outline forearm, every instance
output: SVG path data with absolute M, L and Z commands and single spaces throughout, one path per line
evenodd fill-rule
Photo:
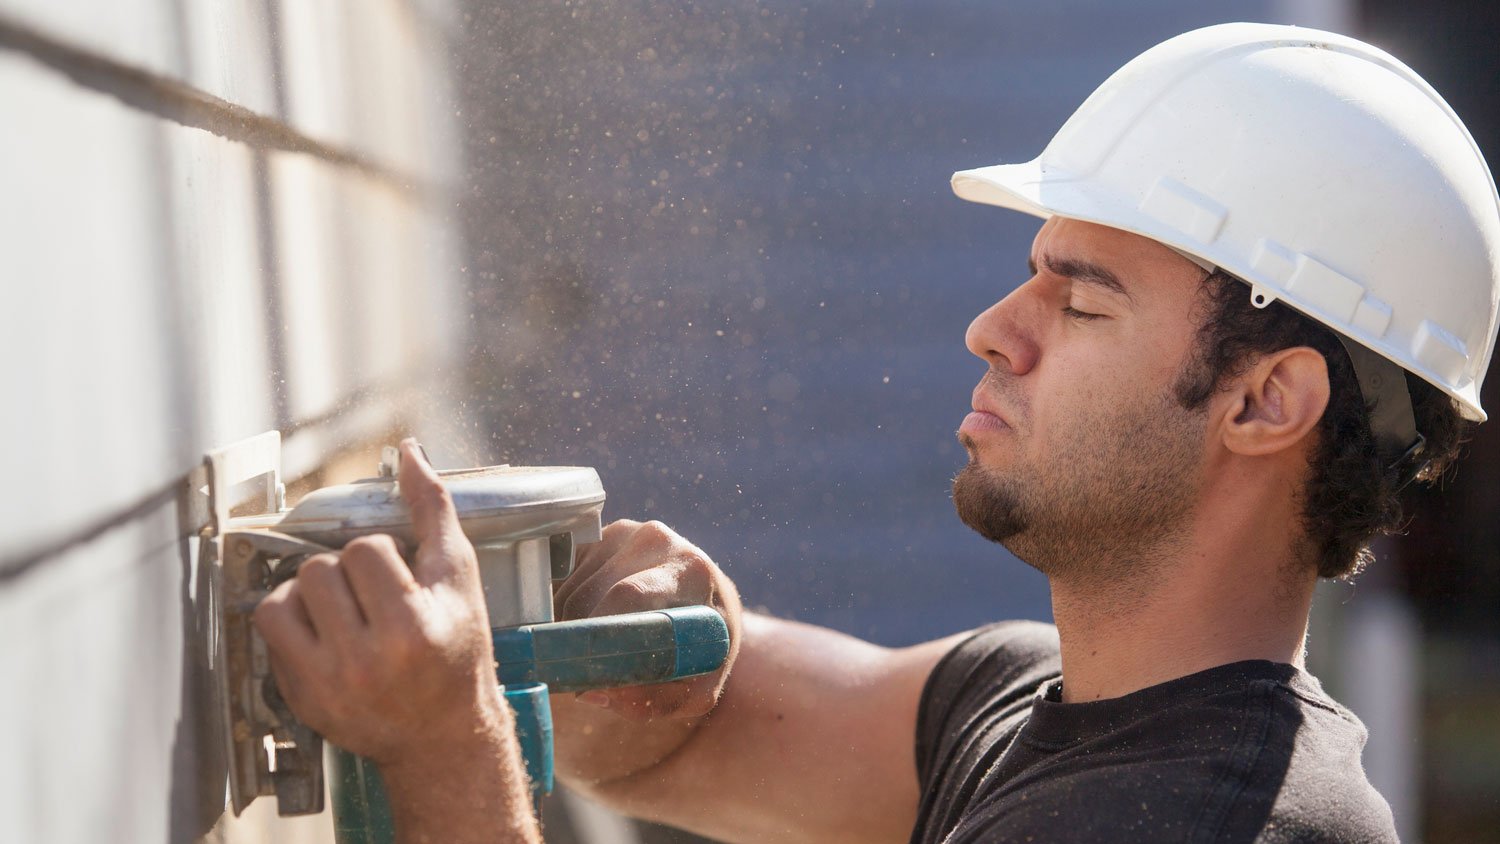
M 701 721 L 689 724 L 606 723 L 607 712 L 599 713 L 590 736 L 596 747 L 617 748 L 615 778 L 577 784 L 620 811 L 686 828 L 725 841 L 763 842 L 780 841 L 904 841 L 909 834 L 918 798 L 913 746 L 917 700 L 930 666 L 952 645 L 952 639 L 893 652 L 822 628 L 746 615 L 742 648 L 718 706 Z M 641 752 L 627 763 L 624 750 Z
M 541 844 L 542 838 L 534 814 L 512 718 L 503 701 L 477 729 L 471 739 L 446 748 L 431 748 L 409 760 L 380 766 L 381 776 L 386 788 L 399 843 L 410 844 Z

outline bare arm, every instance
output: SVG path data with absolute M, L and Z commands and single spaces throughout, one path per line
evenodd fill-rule
M 719 705 L 659 765 L 593 789 L 593 795 L 618 809 L 729 842 L 906 842 L 915 821 L 919 795 L 914 756 L 915 725 L 920 691 L 932 667 L 959 639 L 952 638 L 892 651 L 826 629 L 758 616 L 745 616 L 743 648 Z
M 887 649 L 822 628 L 738 612 L 738 598 L 731 601 L 739 651 L 726 681 L 694 691 L 679 683 L 659 688 L 659 701 L 649 687 L 611 692 L 600 704 L 554 696 L 558 773 L 568 784 L 625 813 L 670 824 L 728 842 L 906 842 L 920 799 L 913 752 L 919 694 L 932 667 L 963 635 L 898 650 Z M 734 588 L 711 562 L 683 563 L 700 552 L 657 524 L 617 523 L 606 537 L 607 564 L 592 557 L 594 590 L 602 595 L 618 579 L 634 580 L 628 599 L 643 605 L 626 607 L 620 598 L 610 602 L 610 613 L 676 603 L 703 602 Z M 684 579 L 670 572 L 707 565 Z M 639 589 L 641 579 L 655 580 L 651 595 Z M 560 604 L 579 595 L 577 589 L 559 593 Z M 574 604 L 567 614 L 600 614 Z M 684 581 L 713 584 L 712 589 L 684 585 Z M 643 529 L 650 536 L 618 541 Z M 665 572 L 650 562 L 668 560 Z

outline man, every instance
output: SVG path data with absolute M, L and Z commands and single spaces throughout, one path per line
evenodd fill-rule
M 1495 338 L 1500 218 L 1492 179 L 1462 125 L 1421 79 L 1387 55 L 1351 39 L 1287 27 L 1228 25 L 1181 35 L 1140 56 L 1100 86 L 1035 162 L 956 173 L 960 196 L 1045 217 L 1030 251 L 1031 278 L 972 322 L 966 345 L 988 365 L 958 434 L 970 456 L 953 487 L 962 520 L 1048 575 L 1056 626 L 1013 622 L 894 651 L 825 630 L 742 612 L 734 586 L 704 553 L 659 523 L 615 522 L 554 595 L 561 619 L 707 602 L 724 612 L 734 644 L 725 670 L 693 681 L 556 698 L 557 770 L 568 783 L 621 810 L 729 841 L 1394 841 L 1390 812 L 1359 769 L 1364 728 L 1300 667 L 1314 582 L 1364 565 L 1370 536 L 1399 526 L 1399 490 L 1414 476 L 1433 478 L 1454 458 L 1466 418 L 1483 419 L 1476 397 Z M 412 841 L 536 841 L 506 710 L 494 688 L 484 610 L 472 556 L 437 478 L 408 445 L 401 478 L 422 543 L 408 569 L 389 540 L 368 539 L 307 563 L 257 611 L 284 695 L 310 726 L 381 765 L 402 837 Z

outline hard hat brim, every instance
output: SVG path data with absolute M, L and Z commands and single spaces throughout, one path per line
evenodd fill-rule
M 1052 180 L 1038 160 L 1028 162 L 990 166 L 955 172 L 951 180 L 952 189 L 957 196 L 968 201 L 1015 210 L 1045 219 L 1059 213 L 1071 216 L 1058 208 L 1059 204 L 1072 208 L 1080 204 L 1091 205 L 1079 191 L 1068 189 L 1068 179 L 1055 173 Z
M 1023 163 L 991 166 L 956 172 L 951 179 L 952 189 L 957 196 L 965 200 L 1014 210 L 1044 219 L 1055 215 L 1103 225 L 1147 237 L 1163 245 L 1207 271 L 1212 271 L 1216 266 L 1211 260 L 1193 253 L 1183 244 L 1174 242 L 1171 231 L 1164 229 L 1157 231 L 1120 225 L 1121 212 L 1110 203 L 1094 196 L 1085 182 L 1062 172 L 1044 167 L 1038 159 Z

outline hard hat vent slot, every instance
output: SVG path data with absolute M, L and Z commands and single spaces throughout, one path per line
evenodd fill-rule
M 1298 254 L 1295 269 L 1287 284 L 1287 290 L 1296 298 L 1319 310 L 1337 322 L 1347 324 L 1352 322 L 1356 309 L 1365 295 L 1365 288 L 1359 283 L 1305 254 Z
M 1351 324 L 1372 338 L 1377 339 L 1383 337 L 1390 323 L 1392 315 L 1392 309 L 1390 305 L 1373 296 L 1366 294 L 1357 307 Z
M 1227 210 L 1223 205 L 1171 178 L 1163 177 L 1156 181 L 1139 205 L 1141 212 L 1182 233 L 1200 244 L 1206 245 L 1211 243 L 1218 237 L 1227 216 Z
M 1296 268 L 1297 255 L 1293 251 L 1271 239 L 1262 237 L 1258 240 L 1251 254 L 1251 266 L 1260 275 L 1282 285 L 1291 277 Z M 1264 307 L 1258 303 L 1256 307 Z
M 1444 379 L 1454 383 L 1461 376 L 1468 357 L 1466 346 L 1460 339 L 1431 320 L 1424 320 L 1419 326 L 1413 339 L 1412 352 L 1417 361 Z

